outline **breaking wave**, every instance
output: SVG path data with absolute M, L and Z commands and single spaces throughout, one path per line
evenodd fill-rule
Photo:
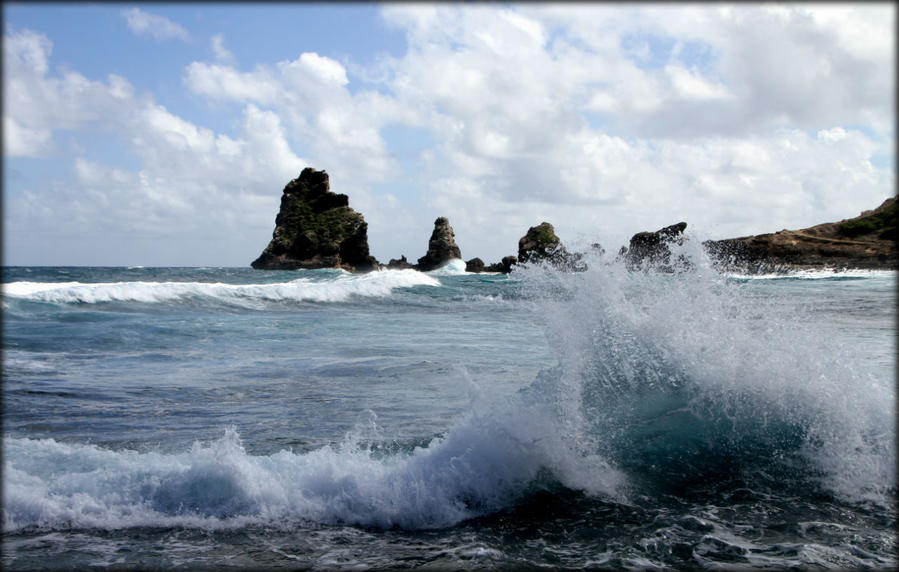
M 266 456 L 248 454 L 233 427 L 212 443 L 195 443 L 189 451 L 172 454 L 105 449 L 92 445 L 6 437 L 4 441 L 4 529 L 157 526 L 230 527 L 258 523 L 281 527 L 306 521 L 379 527 L 438 528 L 512 507 L 536 491 L 557 486 L 623 502 L 633 496 L 738 475 L 751 484 L 764 475 L 791 495 L 830 494 L 849 502 L 891 503 L 896 491 L 893 381 L 864 374 L 857 357 L 838 340 L 823 338 L 801 314 L 773 296 L 761 297 L 713 270 L 696 253 L 692 271 L 669 274 L 628 271 L 620 264 L 597 257 L 586 272 L 560 273 L 536 264 L 517 271 L 526 309 L 541 318 L 558 363 L 513 395 L 499 395 L 473 381 L 470 411 L 442 435 L 423 443 L 390 447 L 374 426 L 356 428 L 342 443 L 307 452 L 282 451 Z M 91 303 L 112 300 L 162 301 L 192 296 L 333 301 L 353 296 L 384 296 L 397 287 L 440 284 L 432 276 L 412 271 L 392 271 L 313 282 L 303 279 L 277 284 L 234 285 L 190 283 L 42 284 L 19 282 L 4 286 L 5 295 L 43 301 Z
M 284 301 L 341 302 L 353 297 L 388 297 L 394 289 L 418 286 L 440 286 L 439 281 L 429 275 L 410 270 L 376 272 L 360 275 L 340 273 L 325 280 L 313 278 L 300 278 L 286 282 L 262 284 L 238 284 L 191 282 L 124 282 L 102 283 L 58 282 L 34 282 L 22 281 L 3 284 L 3 296 L 41 302 L 94 304 L 108 302 L 128 302 L 161 303 L 192 299 L 209 299 L 234 303 Z

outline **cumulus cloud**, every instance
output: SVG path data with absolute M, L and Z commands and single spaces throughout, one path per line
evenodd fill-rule
M 248 103 L 244 108 L 237 137 L 219 134 L 175 114 L 145 95 L 139 95 L 123 77 L 111 76 L 104 82 L 92 81 L 75 72 L 49 73 L 45 61 L 53 45 L 41 36 L 29 32 L 6 37 L 4 45 L 39 47 L 7 51 L 7 85 L 18 92 L 7 96 L 9 116 L 4 116 L 4 150 L 6 157 L 42 155 L 56 130 L 72 133 L 104 132 L 113 134 L 127 151 L 139 160 L 139 169 L 128 169 L 79 156 L 73 158 L 68 180 L 52 180 L 37 188 L 28 188 L 6 201 L 7 229 L 16 245 L 25 236 L 41 234 L 50 242 L 63 239 L 90 242 L 92 236 L 105 233 L 107 244 L 137 236 L 157 239 L 156 248 L 181 257 L 175 244 L 201 236 L 211 243 L 229 244 L 249 260 L 271 232 L 272 214 L 277 208 L 278 197 L 271 189 L 279 189 L 309 163 L 292 152 L 279 116 Z M 225 258 L 234 255 L 223 250 Z M 152 241 L 143 248 L 154 248 Z
M 72 71 L 50 73 L 51 42 L 27 29 L 4 36 L 8 114 L 3 117 L 9 155 L 47 154 L 57 130 L 103 129 L 118 134 L 141 163 L 139 171 L 84 161 L 73 163 L 74 188 L 94 193 L 72 201 L 73 212 L 99 215 L 101 209 L 122 209 L 117 197 L 126 186 L 149 215 L 143 228 L 192 228 L 210 232 L 251 219 L 258 237 L 234 263 L 253 257 L 269 237 L 279 189 L 305 165 L 328 169 L 334 189 L 347 194 L 369 222 L 373 253 L 380 258 L 419 255 L 435 216 L 449 215 L 465 255 L 494 260 L 511 252 L 527 227 L 549 219 L 564 238 L 603 239 L 611 249 L 634 233 L 685 220 L 698 232 L 716 238 L 794 228 L 847 217 L 874 206 L 894 192 L 894 168 L 889 161 L 895 142 L 895 6 L 885 5 L 843 6 L 654 5 L 562 4 L 512 6 L 429 4 L 395 4 L 381 8 L 382 21 L 405 37 L 405 50 L 365 65 L 311 50 L 282 61 L 259 61 L 240 68 L 219 34 L 211 39 L 212 61 L 193 61 L 181 71 L 184 89 L 238 115 L 238 133 L 222 135 L 173 113 L 117 75 L 92 80 Z M 39 217 L 47 196 L 68 196 L 62 187 L 23 193 L 22 208 Z M 411 151 L 398 149 L 411 131 L 418 135 Z
M 123 11 L 122 15 L 125 19 L 128 27 L 133 33 L 139 36 L 149 36 L 156 40 L 161 41 L 173 39 L 188 40 L 189 35 L 186 29 L 178 23 L 172 21 L 166 17 L 146 12 L 137 7 L 133 7 Z

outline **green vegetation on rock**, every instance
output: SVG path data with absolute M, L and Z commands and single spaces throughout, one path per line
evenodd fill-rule
M 878 233 L 878 238 L 889 240 L 899 238 L 899 206 L 895 201 L 883 208 L 876 211 L 870 215 L 849 220 L 840 224 L 840 231 L 843 235 L 851 238 L 874 233 Z

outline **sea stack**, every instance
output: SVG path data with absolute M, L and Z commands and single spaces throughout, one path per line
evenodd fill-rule
M 430 238 L 427 253 L 417 261 L 415 269 L 421 271 L 428 271 L 441 267 L 451 260 L 456 259 L 461 259 L 461 251 L 454 239 L 454 232 L 446 217 L 440 217 L 435 220 L 434 229 Z
M 328 173 L 307 167 L 300 173 L 299 177 L 289 182 L 283 190 L 279 212 L 276 218 L 272 240 L 262 253 L 251 265 L 254 269 L 296 269 L 339 268 L 354 272 L 366 272 L 377 268 L 379 263 L 370 255 L 367 237 L 367 225 L 362 215 L 349 207 L 347 195 L 330 192 Z

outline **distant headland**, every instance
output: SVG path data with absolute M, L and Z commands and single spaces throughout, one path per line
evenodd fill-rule
M 426 253 L 412 265 L 404 256 L 382 264 L 370 255 L 365 218 L 350 207 L 347 195 L 331 193 L 328 173 L 307 167 L 283 188 L 280 209 L 276 217 L 272 240 L 251 266 L 257 269 L 295 269 L 338 268 L 353 272 L 367 272 L 379 269 L 399 269 L 432 270 L 463 257 L 449 220 L 443 216 L 436 219 Z M 821 224 L 797 231 L 785 230 L 774 233 L 704 242 L 703 246 L 715 264 L 723 269 L 752 273 L 821 268 L 897 269 L 896 241 L 899 235 L 899 211 L 894 196 L 873 210 L 864 212 L 855 218 Z M 584 253 L 568 251 L 547 221 L 528 229 L 519 241 L 517 254 L 504 257 L 498 262 L 487 264 L 477 257 L 466 261 L 466 271 L 509 273 L 515 265 L 544 261 L 564 270 L 576 271 L 585 270 Z M 617 255 L 632 269 L 649 268 L 671 271 L 670 245 L 688 240 L 684 232 L 688 223 L 680 222 L 653 232 L 641 232 L 634 235 L 627 246 L 622 246 Z M 598 243 L 590 248 L 605 252 Z

